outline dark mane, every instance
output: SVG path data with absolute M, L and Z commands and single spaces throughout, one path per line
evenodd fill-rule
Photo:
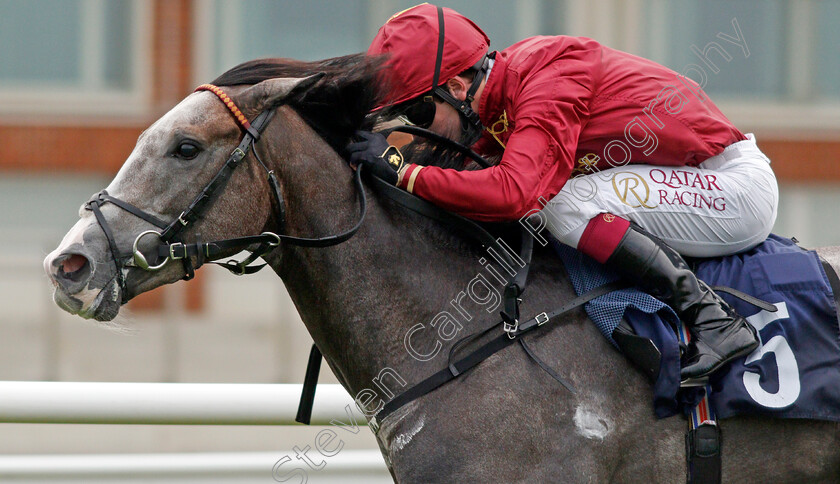
M 379 74 L 386 59 L 368 57 L 363 54 L 354 54 L 311 62 L 282 58 L 270 58 L 253 60 L 237 65 L 211 82 L 218 86 L 253 85 L 268 79 L 285 77 L 300 78 L 324 72 L 324 77 L 298 98 L 289 100 L 289 104 L 339 153 L 343 155 L 346 144 L 356 130 L 361 129 L 371 130 L 374 124 L 388 118 L 390 113 L 386 110 L 381 117 L 367 117 L 368 113 L 376 106 L 386 93 L 386 88 Z M 401 148 L 407 160 L 414 163 L 457 169 L 479 169 L 479 165 L 467 162 L 462 154 L 419 138 Z M 415 217 L 415 223 L 440 246 L 462 251 L 476 251 L 475 245 L 436 222 L 422 217 Z
M 289 100 L 289 104 L 339 152 L 343 151 L 344 147 L 355 130 L 371 127 L 365 116 L 376 106 L 385 89 L 378 88 L 379 74 L 383 64 L 383 58 L 372 58 L 360 53 L 311 62 L 282 58 L 270 58 L 248 61 L 238 65 L 219 76 L 211 83 L 220 86 L 253 85 L 268 79 L 285 77 L 300 78 L 323 72 L 324 77 L 299 97 Z

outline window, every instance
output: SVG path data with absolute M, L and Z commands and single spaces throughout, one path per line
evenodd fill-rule
M 815 16 L 816 20 L 814 37 L 816 45 L 814 58 L 816 65 L 814 88 L 816 97 L 840 99 L 840 61 L 837 56 L 840 52 L 840 6 L 840 1 L 832 0 L 822 0 L 815 3 Z
M 208 82 L 228 69 L 244 61 L 262 57 L 285 57 L 306 60 L 316 60 L 363 51 L 367 46 L 367 24 L 368 8 L 366 0 L 347 0 L 330 3 L 328 8 L 321 2 L 301 2 L 297 0 L 205 0 L 196 4 L 196 24 L 213 26 L 205 29 L 197 29 L 197 75 L 196 84 Z
M 392 14 L 418 4 L 420 0 L 346 0 L 327 2 L 301 2 L 297 0 L 203 0 L 196 3 L 195 14 L 197 26 L 209 25 L 213 28 L 197 28 L 197 75 L 196 84 L 207 82 L 240 62 L 261 57 L 287 57 L 305 60 L 314 60 L 365 51 L 377 30 Z M 525 37 L 542 33 L 559 34 L 563 3 L 553 0 L 489 0 L 479 3 L 467 0 L 453 0 L 445 4 L 469 17 L 485 30 L 491 40 L 491 48 L 498 51 Z
M 451 0 L 443 2 L 436 2 L 436 4 L 451 8 L 472 20 L 487 34 L 491 41 L 491 50 L 501 50 L 525 38 L 536 35 L 557 35 L 563 33 L 563 13 L 564 2 L 553 0 L 521 0 L 517 1 L 501 0 L 485 0 L 478 2 L 471 0 Z M 412 7 L 420 2 L 416 0 L 399 0 L 395 12 Z
M 840 43 L 840 0 L 708 0 L 701 2 L 690 0 L 568 0 L 570 34 L 590 36 L 612 47 L 654 60 L 700 81 L 700 73 L 686 71 L 687 66 L 694 64 L 704 69 L 707 76 L 705 89 L 727 116 L 743 129 L 784 134 L 796 131 L 813 135 L 821 131 L 831 132 L 840 129 L 840 65 L 837 61 L 837 50 Z M 749 56 L 737 45 L 718 36 L 736 36 L 734 21 L 741 32 L 749 52 Z M 701 59 L 703 54 L 718 72 Z M 718 51 L 715 42 L 725 53 Z
M 0 112 L 7 114 L 69 113 L 76 114 L 122 114 L 135 113 L 141 108 L 146 91 L 147 56 L 144 51 L 149 28 L 148 2 L 137 0 L 32 0 L 24 2 L 13 0 L 0 0 L 0 82 Z
M 836 26 L 840 20 L 840 3 L 836 0 L 768 0 L 760 2 L 745 0 L 708 0 L 704 2 L 645 0 L 643 17 L 650 25 L 641 55 L 651 58 L 681 72 L 690 62 L 707 67 L 698 53 L 715 41 L 727 51 L 729 60 L 714 50 L 707 50 L 707 58 L 720 69 L 717 73 L 709 72 L 706 90 L 731 119 L 748 130 L 764 128 L 781 132 L 797 130 L 810 132 L 840 128 L 840 69 L 836 60 L 836 51 L 840 41 Z M 747 57 L 739 46 L 722 39 L 720 35 L 735 36 L 735 23 L 740 30 L 750 53 Z
M 708 80 L 705 89 L 717 101 L 729 99 L 770 100 L 782 98 L 787 90 L 785 52 L 789 27 L 785 0 L 767 0 L 757 9 L 755 3 L 720 0 L 709 0 L 702 2 L 687 0 L 673 0 L 668 2 L 646 1 L 643 18 L 646 23 L 658 22 L 657 27 L 647 30 L 641 55 L 661 63 L 681 73 L 692 63 L 703 68 Z M 737 37 L 736 25 L 747 48 L 746 54 L 741 47 L 717 36 L 721 34 Z M 692 73 L 690 77 L 699 81 L 699 76 Z

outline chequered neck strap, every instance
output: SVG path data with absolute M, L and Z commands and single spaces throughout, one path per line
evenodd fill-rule
M 216 95 L 225 105 L 233 115 L 236 120 L 242 127 L 245 131 L 252 135 L 255 140 L 260 139 L 260 134 L 257 130 L 253 128 L 248 120 L 228 95 L 220 88 L 211 84 L 202 84 L 195 89 L 195 92 L 202 91 L 209 91 Z

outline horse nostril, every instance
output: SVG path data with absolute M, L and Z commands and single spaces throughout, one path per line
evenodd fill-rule
M 79 282 L 86 281 L 90 274 L 90 264 L 87 258 L 80 254 L 68 254 L 57 258 L 54 264 L 57 268 L 57 278 L 74 282 Z

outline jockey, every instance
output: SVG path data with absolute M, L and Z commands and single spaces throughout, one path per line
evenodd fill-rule
M 777 214 L 778 187 L 768 158 L 758 149 L 753 134 L 742 134 L 712 103 L 697 83 L 657 63 L 603 46 L 588 38 L 562 36 L 529 38 L 501 51 L 488 52 L 489 39 L 477 25 L 451 9 L 422 4 L 397 14 L 379 29 L 367 54 L 388 56 L 389 95 L 385 107 L 402 115 L 405 120 L 461 142 L 486 155 L 502 155 L 498 165 L 482 170 L 464 171 L 403 163 L 398 151 L 378 133 L 359 133 L 363 140 L 348 145 L 352 163 L 361 163 L 380 177 L 443 208 L 480 221 L 514 221 L 537 213 L 554 238 L 609 266 L 674 309 L 692 335 L 682 362 L 681 379 L 688 384 L 700 381 L 735 358 L 751 352 L 759 345 L 755 329 L 694 274 L 682 256 L 713 257 L 749 250 L 768 236 Z

